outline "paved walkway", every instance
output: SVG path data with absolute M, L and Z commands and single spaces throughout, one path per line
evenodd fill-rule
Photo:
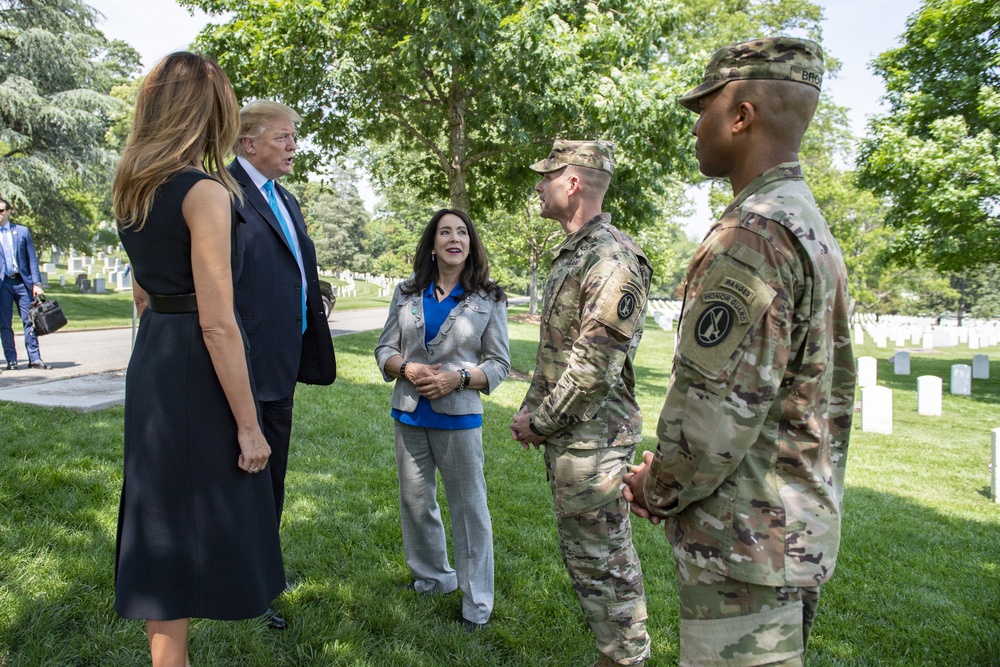
M 131 351 L 132 328 L 121 328 L 58 332 L 40 338 L 41 357 L 54 368 L 47 371 L 27 368 L 27 360 L 20 358 L 21 368 L 16 371 L 3 371 L 0 375 L 0 400 L 52 407 L 64 407 L 86 412 L 104 409 L 124 402 L 124 376 Z M 336 336 L 382 328 L 388 308 L 333 312 L 329 320 L 332 334 Z M 15 342 L 19 355 L 24 355 L 23 336 L 18 335 Z

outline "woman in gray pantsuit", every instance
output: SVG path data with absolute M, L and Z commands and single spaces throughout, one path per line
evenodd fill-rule
M 396 287 L 385 325 L 374 354 L 386 381 L 396 380 L 392 398 L 404 552 L 414 580 L 407 586 L 421 593 L 447 593 L 459 588 L 463 591 L 463 625 L 470 633 L 486 625 L 494 605 L 494 567 L 492 534 L 483 469 L 481 392 L 490 393 L 506 378 L 510 367 L 505 293 L 490 277 L 485 249 L 469 217 L 462 211 L 446 209 L 436 212 L 422 234 L 415 255 L 413 276 Z M 441 473 L 451 514 L 455 568 L 449 564 L 444 530 L 436 497 L 435 470 Z

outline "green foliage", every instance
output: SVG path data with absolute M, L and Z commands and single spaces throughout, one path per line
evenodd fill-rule
M 370 217 L 359 195 L 356 173 L 334 163 L 329 169 L 323 182 L 293 183 L 286 184 L 299 200 L 310 236 L 315 244 L 319 269 L 334 270 L 368 271 L 369 261 L 365 248 L 368 239 L 367 225 Z
M 673 32 L 674 2 L 621 0 L 600 4 L 577 2 L 498 3 L 479 0 L 391 3 L 351 0 L 329 4 L 311 2 L 255 3 L 239 0 L 185 0 L 185 4 L 216 13 L 233 12 L 233 22 L 207 28 L 199 43 L 219 58 L 243 97 L 277 96 L 300 110 L 306 119 L 305 130 L 327 151 L 373 143 L 393 146 L 392 151 L 375 152 L 369 170 L 377 180 L 407 175 L 424 200 L 446 198 L 453 207 L 485 211 L 526 195 L 532 175 L 523 167 L 546 150 L 555 135 L 602 136 L 618 141 L 622 156 L 616 187 L 619 205 L 648 213 L 667 170 L 683 161 L 676 140 L 684 131 L 681 112 L 672 101 L 682 86 L 669 70 L 656 67 L 662 36 Z
M 951 272 L 1000 261 L 1000 85 L 1000 4 L 993 0 L 926 0 L 919 11 L 909 18 L 902 46 L 882 54 L 875 62 L 875 69 L 886 81 L 890 113 L 873 121 L 868 138 L 863 142 L 859 161 L 860 183 L 874 192 L 888 197 L 893 204 L 886 217 L 887 224 L 900 232 L 889 250 L 900 261 L 920 262 Z
M 108 94 L 114 86 L 124 83 L 139 70 L 138 52 L 121 41 L 108 41 L 95 26 L 97 12 L 79 0 L 0 0 L 0 192 L 24 215 L 29 215 L 37 246 L 74 244 L 87 248 L 98 213 L 108 210 L 105 197 L 87 195 L 108 191 L 116 155 L 107 143 L 106 134 L 117 116 L 124 112 L 124 104 Z
M 598 655 L 559 555 L 551 496 L 539 452 L 526 452 L 510 439 L 508 425 L 526 390 L 526 382 L 509 379 L 484 401 L 484 445 L 496 557 L 497 604 L 490 626 L 471 637 L 460 628 L 461 595 L 425 596 L 393 588 L 409 580 L 401 542 L 389 401 L 392 385 L 383 381 L 371 356 L 378 332 L 337 337 L 338 381 L 330 387 L 300 386 L 296 393 L 295 420 L 282 539 L 286 567 L 301 585 L 275 602 L 291 626 L 278 634 L 256 621 L 193 620 L 191 634 L 191 664 L 257 667 L 422 667 L 457 666 L 497 667 L 589 665 Z M 1000 507 L 988 495 L 989 438 L 1000 397 L 1000 379 L 974 380 L 972 397 L 948 395 L 949 364 L 969 361 L 967 349 L 912 354 L 912 376 L 893 376 L 888 351 L 868 343 L 856 351 L 879 358 L 879 378 L 894 391 L 895 434 L 853 433 L 849 457 L 841 554 L 832 580 L 824 586 L 808 658 L 809 667 L 975 666 L 993 664 L 1000 644 L 1000 569 Z M 148 649 L 141 622 L 119 619 L 112 610 L 115 521 L 121 481 L 122 408 L 90 414 L 0 402 L 1 441 L 0 522 L 0 665 L 148 666 Z M 678 664 L 678 614 L 673 560 L 662 529 L 636 520 L 633 529 L 645 576 L 653 654 L 648 667 Z M 645 416 L 644 449 L 655 447 L 655 422 L 669 377 L 673 337 L 650 322 L 637 355 L 637 396 Z M 944 417 L 925 417 L 916 413 L 915 376 L 927 374 L 945 378 Z M 517 371 L 532 371 L 538 327 L 511 322 L 512 360 Z M 438 486 L 446 526 L 450 525 L 442 487 Z M 996 358 L 1000 348 L 980 350 Z

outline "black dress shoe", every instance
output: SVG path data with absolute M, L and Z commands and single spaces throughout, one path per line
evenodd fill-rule
M 268 608 L 264 615 L 264 619 L 267 625 L 267 627 L 273 630 L 285 630 L 287 627 L 287 623 L 276 611 L 271 608 Z
M 461 623 L 465 631 L 471 634 L 473 634 L 485 628 L 487 624 L 485 623 L 476 623 L 468 620 L 462 617 Z
M 18 362 L 14 361 L 15 362 L 8 362 L 6 365 L 6 370 L 18 370 Z
M 40 359 L 29 362 L 29 368 L 36 369 L 51 370 L 52 366 Z

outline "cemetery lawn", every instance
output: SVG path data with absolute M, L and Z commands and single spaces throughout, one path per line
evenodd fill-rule
M 301 585 L 274 603 L 291 625 L 284 633 L 267 630 L 261 622 L 193 621 L 190 656 L 193 665 L 410 667 L 467 666 L 587 666 L 597 655 L 559 556 L 551 500 L 541 454 L 510 442 L 507 426 L 526 390 L 526 382 L 510 379 L 486 400 L 484 443 L 496 555 L 496 610 L 488 628 L 472 636 L 461 630 L 461 594 L 423 596 L 395 588 L 410 581 L 401 546 L 389 400 L 391 388 L 378 374 L 372 354 L 378 331 L 336 338 L 340 377 L 332 387 L 299 386 L 282 539 L 287 571 Z M 972 362 L 966 347 L 912 355 L 913 375 L 895 378 L 888 362 L 893 350 L 865 346 L 856 352 L 878 357 L 880 383 L 894 391 L 895 430 L 892 435 L 853 434 L 849 458 L 841 555 L 834 578 L 825 586 L 809 650 L 809 666 L 996 665 L 1000 655 L 1000 508 L 989 494 L 990 429 L 1000 426 L 1000 379 L 974 380 L 972 397 L 952 397 L 948 392 L 950 363 Z M 121 482 L 122 407 L 87 415 L 0 402 L 0 508 L 0 666 L 41 665 L 149 665 L 142 622 L 118 619 L 113 610 L 113 565 L 118 496 Z M 632 525 L 646 578 L 653 667 L 678 664 L 678 618 L 673 560 L 662 530 L 639 520 Z M 638 393 L 646 419 L 645 448 L 655 448 L 655 425 L 668 379 L 673 337 L 650 322 L 638 355 Z M 943 418 L 916 415 L 916 377 L 927 372 L 944 378 Z M 536 325 L 510 323 L 513 368 L 530 373 L 538 337 Z M 1000 378 L 1000 348 L 981 350 L 994 358 L 993 378 Z
M 104 294 L 81 294 L 75 285 L 51 285 L 45 289 L 45 298 L 59 302 L 67 318 L 67 324 L 62 330 L 96 329 L 100 328 L 127 327 L 132 325 L 133 296 L 131 291 L 111 292 Z M 373 284 L 358 282 L 358 297 L 339 297 L 334 311 L 342 311 L 384 307 L 389 305 L 392 297 L 378 297 L 378 287 Z M 17 333 L 21 330 L 21 320 L 15 315 L 13 325 Z

